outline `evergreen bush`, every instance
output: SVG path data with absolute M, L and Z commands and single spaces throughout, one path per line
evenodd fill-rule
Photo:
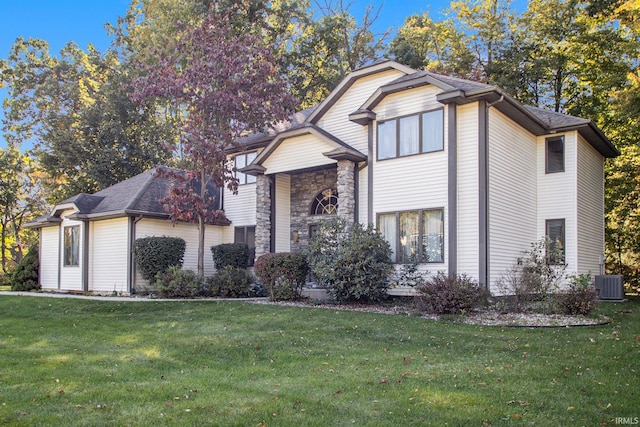
M 255 273 L 265 287 L 269 290 L 270 299 L 274 301 L 298 299 L 305 283 L 309 268 L 306 255 L 299 253 L 267 253 L 258 258 L 255 265 Z
M 136 239 L 134 246 L 134 256 L 137 267 L 144 279 L 149 280 L 152 285 L 155 281 L 157 274 L 165 271 L 172 266 L 182 266 L 186 243 L 183 238 L 163 236 L 152 236 Z
M 226 266 L 230 266 L 240 268 L 246 268 L 249 264 L 250 251 L 248 245 L 240 243 L 229 243 L 212 246 L 211 249 L 213 259 L 216 269 L 220 270 L 225 268 Z
M 364 228 L 359 222 L 350 226 L 342 219 L 334 219 L 322 223 L 310 242 L 309 263 L 312 273 L 321 285 L 325 286 L 332 297 L 340 302 L 354 301 L 365 302 L 373 302 L 382 300 L 386 298 L 389 285 L 389 277 L 393 270 L 391 259 L 392 252 L 389 244 L 380 233 L 376 232 L 371 226 Z
M 39 281 L 39 250 L 35 247 L 31 247 L 20 263 L 18 264 L 11 277 L 11 291 L 32 291 L 41 289 Z
M 161 298 L 191 298 L 208 295 L 208 290 L 203 283 L 203 278 L 199 276 L 191 270 L 183 270 L 179 265 L 173 265 L 168 267 L 165 271 L 158 272 L 155 279 L 156 290 Z
M 253 280 L 253 275 L 247 269 L 229 265 L 227 265 L 216 272 L 213 276 L 209 277 L 207 281 L 211 295 L 225 297 L 229 298 L 246 297 L 250 296 Z

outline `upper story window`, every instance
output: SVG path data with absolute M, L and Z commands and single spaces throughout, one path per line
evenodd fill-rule
M 236 171 L 236 177 L 238 180 L 238 185 L 248 184 L 256 182 L 256 177 L 251 175 L 245 174 L 238 171 L 240 169 L 250 164 L 257 157 L 257 152 L 253 151 L 255 152 L 251 152 L 235 155 L 234 159 Z
M 563 136 L 546 138 L 545 172 L 548 173 L 565 172 L 565 161 L 564 138 Z
M 79 242 L 80 226 L 77 225 L 75 226 L 64 227 L 63 236 L 64 241 L 63 242 L 64 246 L 63 251 L 63 266 L 79 266 Z
M 316 196 L 312 204 L 311 211 L 311 215 L 328 215 L 337 214 L 338 204 L 338 195 L 336 189 L 325 189 Z
M 443 150 L 444 144 L 444 117 L 443 108 L 419 114 L 413 115 L 378 123 L 378 132 L 377 143 L 379 160 Z

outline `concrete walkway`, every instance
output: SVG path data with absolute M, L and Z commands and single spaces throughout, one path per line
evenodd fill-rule
M 111 296 L 89 295 L 82 295 L 67 293 L 41 292 L 24 292 L 2 291 L 0 293 L 0 298 L 4 296 L 21 296 L 76 299 L 93 300 L 112 302 L 154 302 L 177 301 L 259 301 L 266 300 L 269 299 L 265 297 L 245 298 L 205 298 L 183 299 L 156 298 L 133 296 Z

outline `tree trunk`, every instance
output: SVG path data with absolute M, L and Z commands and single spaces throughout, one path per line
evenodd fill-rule
M 199 235 L 198 246 L 198 259 L 197 263 L 198 275 L 202 278 L 204 278 L 204 257 L 205 235 L 205 217 L 203 212 L 199 212 L 198 215 Z M 203 210 L 205 205 L 204 203 L 206 199 L 206 192 L 208 184 L 206 180 L 206 175 L 204 166 L 202 167 L 200 173 L 200 180 L 201 184 L 200 189 L 200 197 L 203 204 Z
M 198 258 L 197 265 L 198 275 L 204 279 L 204 257 L 205 235 L 205 223 L 203 215 L 199 215 L 198 224 L 199 222 L 199 229 L 198 252 Z

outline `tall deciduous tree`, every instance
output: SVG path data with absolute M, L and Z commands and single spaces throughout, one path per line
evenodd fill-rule
M 102 55 L 90 46 L 86 52 L 73 43 L 67 44 L 57 57 L 50 57 L 47 44 L 40 40 L 26 40 L 18 39 L 12 48 L 8 60 L 2 64 L 2 78 L 9 88 L 9 97 L 5 103 L 6 118 L 3 128 L 6 140 L 18 146 L 25 141 L 35 142 L 35 152 L 46 175 L 45 184 L 49 191 L 49 201 L 53 203 L 81 192 L 95 192 L 142 172 L 166 159 L 166 150 L 157 142 L 162 141 L 169 143 L 173 141 L 172 129 L 167 122 L 157 115 L 154 108 L 140 109 L 132 103 L 127 94 L 128 71 L 113 53 Z
M 475 57 L 464 41 L 464 35 L 456 29 L 450 20 L 436 22 L 425 12 L 421 15 L 414 15 L 407 17 L 402 27 L 398 29 L 398 33 L 389 46 L 390 53 L 396 60 L 413 68 L 432 71 L 437 73 L 471 77 L 471 72 L 474 67 Z
M 172 216 L 175 220 L 183 218 L 196 220 L 199 226 L 198 273 L 204 276 L 204 257 L 205 225 L 209 222 L 223 219 L 223 213 L 211 211 L 211 200 L 206 191 L 211 181 L 218 187 L 226 186 L 233 190 L 237 187 L 233 166 L 226 159 L 227 151 L 236 145 L 237 139 L 248 131 L 261 130 L 285 118 L 296 102 L 288 92 L 288 86 L 281 78 L 272 49 L 265 45 L 256 35 L 234 31 L 229 14 L 211 8 L 203 20 L 195 26 L 183 28 L 176 42 L 169 48 L 158 52 L 156 64 L 143 65 L 146 73 L 135 81 L 134 99 L 140 101 L 159 98 L 170 99 L 182 106 L 185 116 L 181 137 L 183 153 L 190 163 L 187 173 L 172 175 L 180 183 L 169 201 L 172 206 Z
M 350 3 L 345 5 L 342 0 L 326 0 L 322 3 L 315 2 L 321 16 L 316 20 L 309 20 L 306 25 L 301 26 L 302 32 L 292 40 L 285 56 L 284 69 L 290 77 L 294 94 L 301 102 L 302 107 L 306 108 L 321 102 L 339 83 L 350 72 L 383 57 L 386 40 L 390 32 L 375 33 L 373 27 L 382 9 L 371 6 L 367 7 L 359 23 L 349 11 Z
M 41 177 L 32 158 L 27 154 L 23 154 L 14 145 L 10 144 L 6 149 L 0 148 L 0 254 L 2 271 L 6 273 L 21 261 L 25 248 L 32 243 L 31 237 L 22 230 L 23 223 L 30 217 L 41 214 L 45 207 L 43 196 L 39 182 Z

